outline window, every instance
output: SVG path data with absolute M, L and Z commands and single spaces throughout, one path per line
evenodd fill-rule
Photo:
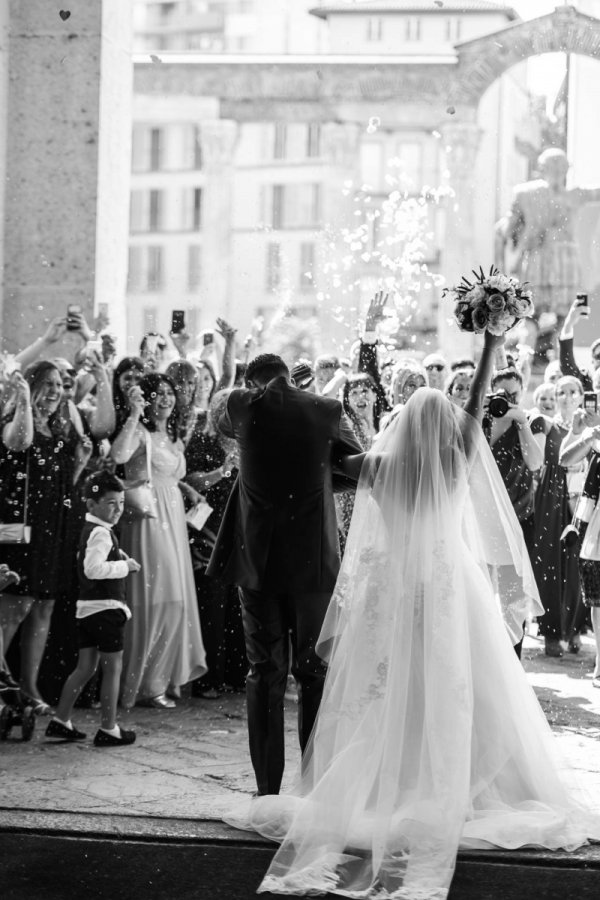
M 129 250 L 129 261 L 127 285 L 129 293 L 155 292 L 163 288 L 163 248 L 155 246 L 132 246 Z
M 274 135 L 273 154 L 273 159 L 286 159 L 287 130 L 287 127 L 285 123 L 275 123 Z
M 462 20 L 458 17 L 446 19 L 446 40 L 455 42 L 460 40 L 462 31 Z
M 383 19 L 379 17 L 368 17 L 366 25 L 366 40 L 370 42 L 377 42 L 382 40 L 383 32 Z
M 134 293 L 141 290 L 142 276 L 142 254 L 143 248 L 135 246 L 129 246 L 129 253 L 127 283 L 127 288 L 128 292 Z
M 182 158 L 181 167 L 186 170 L 201 170 L 203 165 L 200 127 L 193 125 L 185 125 L 181 127 L 182 150 Z
M 147 250 L 146 289 L 150 292 L 160 290 L 163 286 L 163 249 L 160 247 L 148 247 Z
M 300 246 L 300 270 L 299 287 L 301 292 L 305 293 L 314 291 L 314 277 L 313 275 L 315 263 L 315 244 L 312 242 L 303 242 Z
M 319 157 L 321 154 L 321 127 L 320 123 L 310 123 L 307 129 L 306 156 L 310 158 Z
M 400 142 L 397 146 L 396 156 L 401 160 L 399 171 L 399 175 L 404 177 L 407 183 L 406 186 L 409 191 L 420 191 L 423 184 L 423 145 L 418 142 Z
M 158 171 L 162 168 L 163 146 L 163 131 L 158 128 L 152 128 L 150 131 L 150 154 L 149 167 L 151 171 Z
M 275 290 L 280 286 L 282 278 L 282 259 L 281 244 L 272 242 L 267 244 L 267 258 L 266 285 L 268 290 Z
M 187 282 L 188 290 L 193 291 L 197 290 L 201 286 L 202 280 L 202 247 L 198 245 L 190 245 L 188 248 L 188 267 Z
M 382 189 L 384 182 L 384 161 L 383 146 L 381 142 L 368 141 L 361 144 L 360 149 L 360 166 L 362 183 L 377 191 Z
M 162 230 L 163 208 L 163 191 L 154 190 L 134 190 L 131 194 L 130 217 L 130 231 L 135 232 L 157 232 Z
M 417 41 L 421 39 L 421 19 L 417 18 L 407 18 L 405 22 L 405 39 L 408 41 Z
M 199 186 L 195 188 L 187 188 L 183 190 L 182 199 L 182 216 L 181 229 L 185 231 L 200 231 L 202 226 L 202 190 Z
M 136 172 L 158 171 L 162 169 L 164 164 L 164 140 L 165 136 L 164 129 L 158 128 L 150 128 L 146 126 L 135 126 L 132 135 L 132 169 Z
M 272 214 L 271 221 L 272 227 L 276 229 L 289 228 L 303 228 L 317 226 L 320 220 L 321 192 L 319 184 L 290 184 L 288 185 L 274 185 L 272 196 Z

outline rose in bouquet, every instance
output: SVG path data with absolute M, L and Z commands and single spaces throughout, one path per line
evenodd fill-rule
M 521 319 L 532 316 L 534 312 L 531 292 L 515 278 L 500 273 L 498 269 L 492 267 L 487 277 L 481 267 L 478 273 L 473 269 L 474 281 L 469 281 L 463 276 L 461 283 L 457 286 L 444 289 L 443 296 L 451 296 L 455 302 L 454 316 L 459 328 L 463 331 L 474 333 L 482 333 L 486 330 L 495 335 L 503 335 Z

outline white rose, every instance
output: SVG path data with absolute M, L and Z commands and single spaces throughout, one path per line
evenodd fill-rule
M 511 286 L 510 280 L 506 275 L 498 274 L 500 275 L 491 276 L 487 281 L 488 286 L 491 288 L 502 292 L 506 290 Z

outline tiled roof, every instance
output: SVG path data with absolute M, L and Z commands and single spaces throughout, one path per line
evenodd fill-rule
M 519 18 L 516 11 L 504 3 L 491 0 L 436 0 L 391 0 L 341 0 L 341 2 L 334 2 L 317 7 L 310 10 L 311 14 L 326 19 L 331 13 L 358 13 L 413 12 L 451 12 L 455 13 L 464 12 L 504 12 L 509 20 L 514 20 Z

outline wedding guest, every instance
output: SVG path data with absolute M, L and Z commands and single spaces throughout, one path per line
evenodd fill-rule
M 6 545 L 3 560 L 22 577 L 5 595 L 2 606 L 4 645 L 8 648 L 20 625 L 20 680 L 22 689 L 38 713 L 46 714 L 51 710 L 37 681 L 46 645 L 55 599 L 72 570 L 74 549 L 69 538 L 69 521 L 72 514 L 72 492 L 91 454 L 91 441 L 78 433 L 70 420 L 60 415 L 62 392 L 62 380 L 58 369 L 46 360 L 29 366 L 22 378 L 18 373 L 14 376 L 16 393 L 14 404 L 4 415 L 0 453 L 0 521 L 23 521 L 25 502 L 32 541 L 28 544 Z
M 422 365 L 427 374 L 427 381 L 429 387 L 443 390 L 448 373 L 448 366 L 445 357 L 439 353 L 431 353 L 424 357 Z
M 139 383 L 144 374 L 144 364 L 141 358 L 133 356 L 126 356 L 120 360 L 114 371 L 112 388 L 113 392 L 113 402 L 115 417 L 115 427 L 114 436 L 119 434 L 130 413 L 129 402 L 129 393 L 132 387 Z
M 544 382 L 537 386 L 533 393 L 533 403 L 534 405 L 529 415 L 534 415 L 537 413 L 544 415 L 550 418 L 554 417 L 556 413 L 556 385 L 550 382 Z
M 463 408 L 468 398 L 474 374 L 474 369 L 468 368 L 453 370 L 446 380 L 444 387 L 444 393 L 455 404 Z
M 535 498 L 534 518 L 535 524 L 535 538 L 532 562 L 545 613 L 538 621 L 539 634 L 544 637 L 546 655 L 556 657 L 564 655 L 560 641 L 567 641 L 570 652 L 577 653 L 580 647 L 580 636 L 585 617 L 581 596 L 578 569 L 579 548 L 561 543 L 561 535 L 570 522 L 583 483 L 578 487 L 574 479 L 582 479 L 585 464 L 579 461 L 571 471 L 560 465 L 559 456 L 563 440 L 568 434 L 575 413 L 583 401 L 582 384 L 572 376 L 562 376 L 556 384 L 557 415 L 551 420 L 545 420 L 545 439 L 539 438 L 545 457 Z
M 238 471 L 239 460 L 236 442 L 222 434 L 218 428 L 218 420 L 225 413 L 229 391 L 218 391 L 212 398 L 206 422 L 202 430 L 195 430 L 186 446 L 187 482 L 204 496 L 212 511 L 200 533 L 192 531 L 191 544 L 200 620 L 207 659 L 208 672 L 192 685 L 192 695 L 206 699 L 216 699 L 225 687 L 235 690 L 243 689 L 248 668 L 241 615 L 241 609 L 236 587 L 205 573 L 215 541 Z
M 535 537 L 534 514 L 534 473 L 540 469 L 544 460 L 545 431 L 546 423 L 542 416 L 530 420 L 525 410 L 521 408 L 523 386 L 522 375 L 515 368 L 506 368 L 496 372 L 491 381 L 491 393 L 504 395 L 509 407 L 501 417 L 487 411 L 483 420 L 483 428 L 523 534 L 529 556 L 533 556 Z M 499 593 L 505 602 L 513 599 L 518 602 L 521 587 L 519 579 L 515 578 L 514 571 L 498 565 L 496 572 Z M 521 657 L 522 639 L 515 644 L 516 656 Z
M 177 434 L 175 389 L 171 380 L 163 374 L 151 373 L 143 377 L 139 384 L 130 389 L 128 396 L 129 415 L 113 443 L 111 453 L 117 464 L 124 464 L 127 482 L 145 482 L 149 458 L 156 517 L 140 517 L 124 521 L 121 530 L 121 544 L 127 555 L 136 559 L 142 567 L 142 575 L 128 584 L 127 601 L 132 613 L 132 620 L 126 628 L 121 703 L 129 709 L 138 701 L 160 709 L 172 709 L 182 686 L 205 672 L 205 656 L 197 609 L 192 565 L 190 556 L 183 500 L 179 485 L 185 474 L 184 447 Z
M 121 481 L 110 472 L 97 472 L 89 478 L 83 489 L 88 511 L 80 539 L 78 565 L 80 586 L 77 613 L 79 651 L 77 664 L 64 685 L 56 711 L 46 728 L 46 737 L 69 741 L 82 741 L 87 736 L 72 724 L 71 717 L 75 703 L 87 683 L 94 676 L 99 665 L 102 669 L 101 726 L 93 739 L 96 746 L 124 746 L 135 742 L 136 733 L 121 728 L 117 723 L 117 707 L 123 651 L 123 632 L 125 623 L 131 614 L 125 603 L 125 581 L 129 574 L 139 572 L 140 565 L 121 551 L 112 530 L 122 514 L 124 489 Z
M 377 434 L 379 425 L 379 417 L 377 411 L 377 397 L 374 384 L 370 376 L 366 374 L 355 374 L 349 376 L 343 390 L 342 405 L 346 414 L 352 425 L 357 439 L 362 449 L 366 451 L 370 449 Z M 340 548 L 343 553 L 352 515 L 354 504 L 354 491 L 346 491 L 335 494 L 336 510 L 340 540 Z

